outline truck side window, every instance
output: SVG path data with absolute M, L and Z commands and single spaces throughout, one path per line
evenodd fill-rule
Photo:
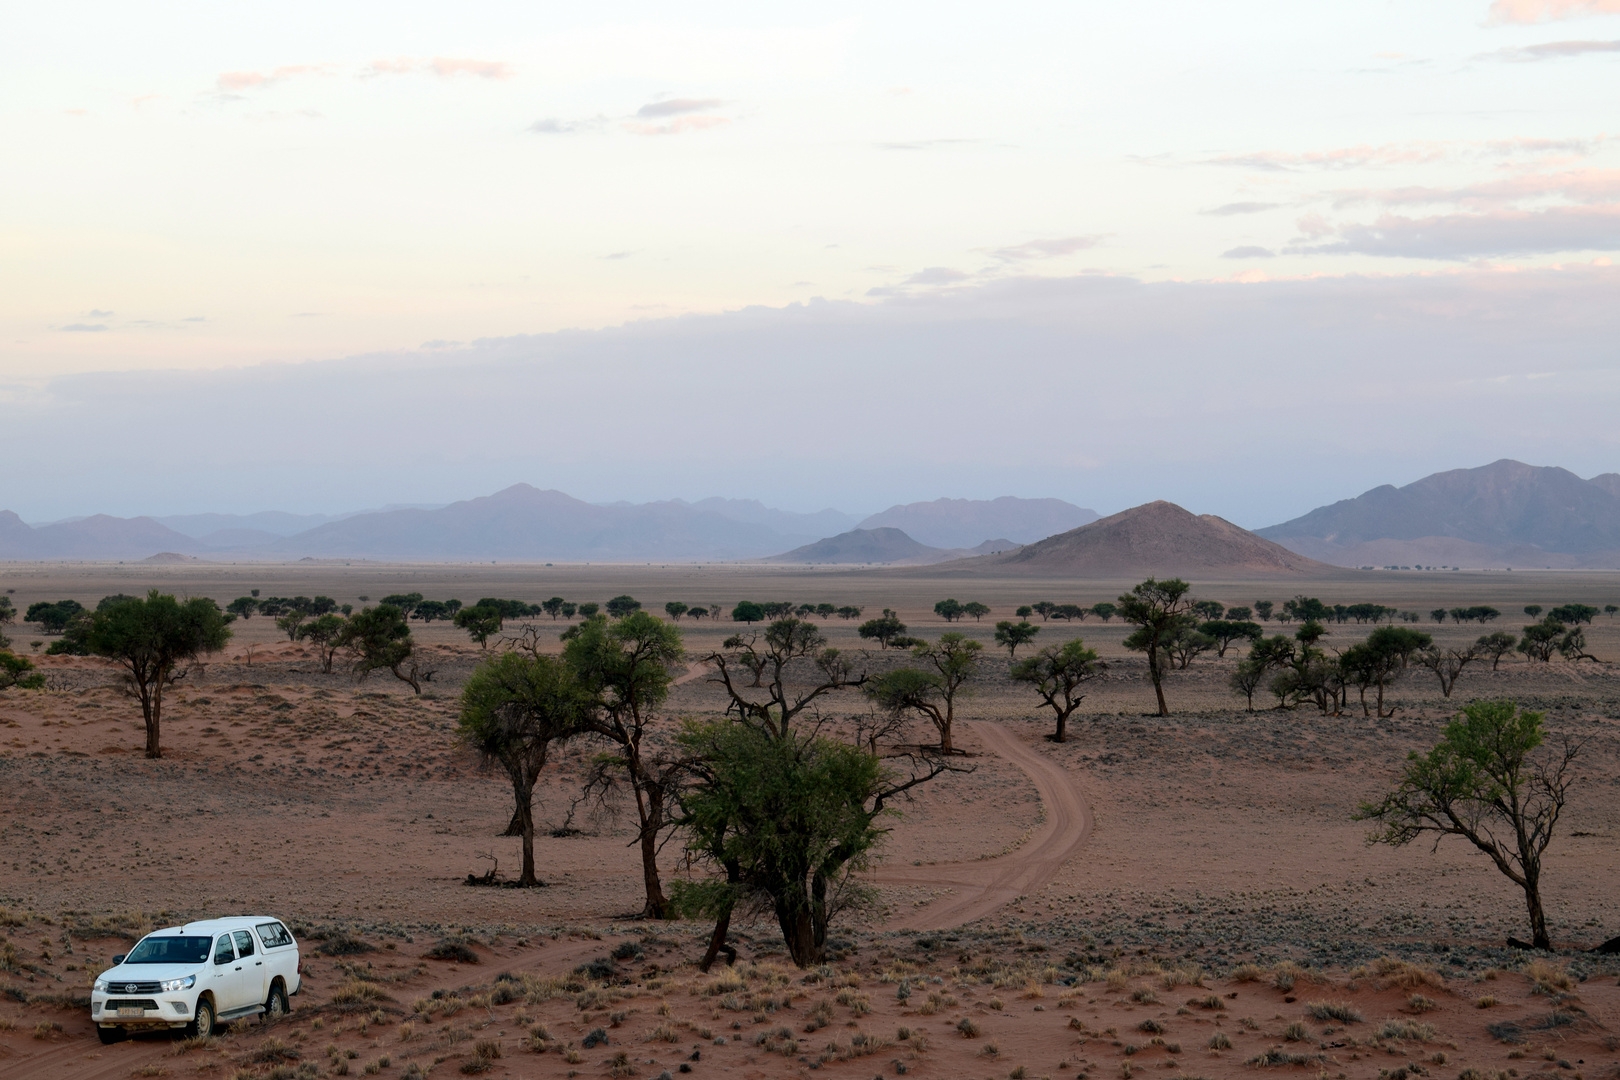
M 254 948 L 251 935 L 246 930 L 233 932 L 234 934 L 238 955 L 244 958 L 254 954 Z
M 275 948 L 292 944 L 292 938 L 283 925 L 277 921 L 268 923 L 259 924 L 256 928 L 265 948 Z
M 219 965 L 228 964 L 236 958 L 232 946 L 230 934 L 224 934 L 217 940 L 214 956 L 214 964 Z

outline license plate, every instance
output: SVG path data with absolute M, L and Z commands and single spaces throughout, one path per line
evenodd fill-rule
M 119 1017 L 140 1017 L 144 1014 L 144 1010 L 140 1008 L 122 1007 L 117 1010 Z

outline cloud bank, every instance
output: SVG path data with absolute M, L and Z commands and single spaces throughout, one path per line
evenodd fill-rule
M 923 498 L 1011 494 L 1059 497 L 1107 511 L 1162 497 L 1254 527 L 1279 522 L 1336 497 L 1506 456 L 1591 474 L 1611 469 L 1620 441 L 1609 412 L 1620 391 L 1613 341 L 1620 340 L 1620 267 L 1586 266 L 1550 271 L 1314 278 L 1253 284 L 1145 283 L 1118 277 L 1012 278 L 978 286 L 935 275 L 945 285 L 870 303 L 824 301 L 636 323 L 609 330 L 514 337 L 328 361 L 200 372 L 95 373 L 10 389 L 0 447 L 13 464 L 7 503 L 32 520 L 88 513 L 342 509 L 391 502 L 447 501 L 525 481 L 595 500 L 745 495 L 792 508 L 841 507 L 857 511 Z

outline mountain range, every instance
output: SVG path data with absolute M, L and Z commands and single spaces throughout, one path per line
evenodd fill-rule
M 1504 459 L 1482 467 L 1438 472 L 1400 488 L 1386 485 L 1315 510 L 1291 521 L 1257 530 L 1257 534 L 1303 555 L 1340 566 L 1437 565 L 1466 567 L 1573 568 L 1620 568 L 1620 473 L 1607 473 L 1586 480 L 1560 467 L 1538 467 Z
M 249 515 L 199 514 L 161 518 L 94 516 L 31 527 L 10 511 L 0 511 L 0 559 L 138 559 L 161 553 L 223 558 L 275 559 L 351 557 L 410 559 L 483 559 L 592 561 L 663 560 L 681 561 L 761 558 L 848 531 L 862 519 L 832 508 L 808 514 L 775 509 L 756 501 L 719 498 L 594 505 L 557 491 L 517 484 L 496 493 L 443 506 L 408 506 L 336 515 L 297 515 L 273 511 Z M 945 559 L 992 537 L 999 547 L 1013 546 L 1001 536 L 1037 538 L 1054 523 L 1095 518 L 1094 512 L 1058 500 L 1005 498 L 993 500 L 948 499 L 893 507 L 879 515 L 915 523 L 921 546 Z M 954 544 L 957 535 L 973 535 L 971 544 Z
M 763 562 L 814 565 L 864 564 L 869 565 L 930 565 L 978 555 L 1015 549 L 1019 546 L 1006 539 L 988 540 L 973 548 L 945 549 L 922 544 L 902 530 L 890 527 L 854 529 L 768 558 Z

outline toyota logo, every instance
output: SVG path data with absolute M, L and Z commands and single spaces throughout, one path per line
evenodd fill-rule
M 125 986 L 126 993 L 132 994 L 136 993 L 138 989 L 138 985 L 134 983 L 130 983 Z

